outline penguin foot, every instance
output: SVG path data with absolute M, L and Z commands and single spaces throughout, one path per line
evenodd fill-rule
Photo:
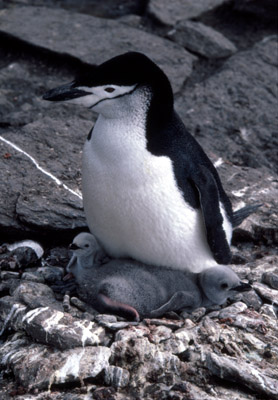
M 70 295 L 76 294 L 76 281 L 73 279 L 71 279 L 66 282 L 64 280 L 62 281 L 58 281 L 54 282 L 54 284 L 50 286 L 52 290 L 56 293 L 64 294 L 68 293 Z
M 126 319 L 138 322 L 140 321 L 140 317 L 139 314 L 135 308 L 127 304 L 116 301 L 101 293 L 99 293 L 97 297 L 97 301 L 96 308 L 99 312 L 103 312 L 115 314 L 122 317 L 126 318 Z

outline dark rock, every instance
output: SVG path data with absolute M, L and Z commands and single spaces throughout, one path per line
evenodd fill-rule
M 2 280 L 14 279 L 18 279 L 20 278 L 20 274 L 19 272 L 7 271 L 2 271 L 0 275 Z
M 108 366 L 108 360 L 110 356 L 110 349 L 102 346 L 94 347 L 80 348 L 61 351 L 49 348 L 43 345 L 30 343 L 24 336 L 19 340 L 15 335 L 14 340 L 10 341 L 5 348 L 0 349 L 1 360 L 0 362 L 2 367 L 12 369 L 14 375 L 19 383 L 28 390 L 40 389 L 51 389 L 52 384 L 58 384 L 70 382 L 75 382 L 80 383 L 80 376 L 83 379 L 91 379 L 95 377 Z
M 64 269 L 60 267 L 50 266 L 45 266 L 38 268 L 37 271 L 36 271 L 38 275 L 42 276 L 46 283 L 51 284 L 57 281 L 57 280 L 61 280 L 64 275 Z
M 37 273 L 35 272 L 24 272 L 21 277 L 24 280 L 26 280 L 34 282 L 45 283 L 45 282 L 44 278 Z
M 148 55 L 165 70 L 171 81 L 175 91 L 180 89 L 185 79 L 191 74 L 192 62 L 194 57 L 178 46 L 169 43 L 161 38 L 127 26 L 116 21 L 75 13 L 71 13 L 63 10 L 40 7 L 14 7 L 9 9 L 5 9 L 1 15 L 0 22 L 1 31 L 42 49 L 50 51 L 60 55 L 68 55 L 90 64 L 99 64 L 121 53 L 128 51 L 140 51 Z
M 116 392 L 115 388 L 111 387 L 100 387 L 93 391 L 92 398 L 95 400 L 116 400 L 115 394 Z
M 250 307 L 257 311 L 259 310 L 263 303 L 262 299 L 260 298 L 254 290 L 252 290 L 248 292 L 242 293 L 241 300 L 244 303 L 250 308 Z
M 15 249 L 8 253 L 10 254 L 7 256 L 13 258 L 16 262 L 17 265 L 17 269 L 23 269 L 27 267 L 30 267 L 36 264 L 38 260 L 38 257 L 36 253 L 32 248 L 24 246 Z
M 197 18 L 202 14 L 227 2 L 227 0 L 200 0 L 197 2 L 193 0 L 187 0 L 186 2 L 182 0 L 175 0 L 170 3 L 165 0 L 150 0 L 148 4 L 147 10 L 149 15 L 153 17 L 161 23 L 165 25 L 174 25 L 179 21 L 185 19 Z
M 273 150 L 276 142 L 276 113 L 277 99 L 272 77 L 277 75 L 276 38 L 270 36 L 249 50 L 237 53 L 226 62 L 223 67 L 206 80 L 192 87 L 185 87 L 183 94 L 176 102 L 176 108 L 188 128 L 201 143 L 209 154 L 221 154 L 222 160 L 227 160 L 237 165 L 248 166 L 253 168 L 266 167 L 269 171 L 269 177 L 265 176 L 261 172 L 263 185 L 268 184 L 267 179 L 272 179 L 271 187 L 275 190 L 275 178 L 271 178 L 277 155 Z M 258 176 L 254 187 L 258 190 Z M 247 186 L 251 182 L 247 179 Z
M 271 289 L 267 286 L 261 283 L 256 282 L 253 285 L 254 290 L 258 293 L 261 298 L 265 299 L 273 304 L 278 305 L 278 291 L 274 289 Z
M 2 324 L 1 329 L 1 335 L 9 328 L 10 328 L 16 331 L 18 330 L 22 330 L 22 319 L 26 313 L 27 307 L 20 303 L 15 301 L 13 297 L 9 296 L 5 296 L 0 299 L 0 320 Z
M 272 288 L 274 289 L 278 289 L 278 274 L 276 273 L 277 274 L 270 272 L 265 272 L 262 276 L 262 282 L 267 284 L 268 285 Z
M 272 379 L 259 370 L 251 367 L 250 364 L 245 363 L 237 359 L 229 357 L 221 357 L 215 354 L 211 353 L 207 353 L 206 358 L 206 364 L 211 373 L 222 379 L 227 380 L 233 382 L 239 383 L 271 399 L 277 399 L 278 395 L 278 384 L 277 380 Z
M 270 0 L 264 0 L 263 2 L 259 0 L 234 0 L 234 6 L 235 10 L 253 15 L 255 15 L 261 19 L 272 20 L 278 19 L 277 18 L 277 2 Z
M 23 328 L 33 339 L 42 344 L 48 344 L 59 349 L 63 350 L 75 347 L 80 347 L 101 345 L 105 345 L 109 339 L 106 338 L 105 331 L 102 327 L 98 326 L 93 322 L 84 320 L 82 321 L 73 317 L 67 313 L 51 309 L 47 307 L 42 307 L 29 311 L 23 318 Z
M 85 303 L 81 300 L 76 297 L 72 296 L 74 297 L 71 297 L 70 302 L 80 310 L 89 313 L 91 316 L 91 318 L 97 315 L 94 314 L 97 314 L 97 311 L 95 310 L 87 304 Z
M 22 281 L 20 285 L 16 288 L 13 294 L 15 300 L 24 304 L 30 307 L 31 309 L 35 309 L 39 307 L 50 307 L 57 310 L 61 311 L 63 310 L 62 306 L 60 302 L 56 301 L 53 291 L 46 285 L 41 283 L 29 281 Z
M 3 230 L 12 227 L 20 231 L 37 230 L 40 236 L 46 230 L 58 231 L 71 230 L 78 228 L 86 229 L 86 224 L 79 192 L 81 159 L 80 150 L 83 145 L 82 135 L 89 131 L 92 123 L 87 121 L 77 121 L 73 119 L 69 123 L 75 139 L 73 140 L 68 133 L 69 129 L 67 125 L 58 121 L 45 119 L 25 126 L 21 135 L 9 132 L 9 141 L 14 143 L 34 158 L 47 173 L 53 173 L 52 177 L 38 169 L 27 156 L 5 145 L 12 155 L 8 166 L 5 159 L 0 159 L 1 171 L 3 182 L 8 180 L 13 183 L 2 187 L 0 199 L 2 203 L 1 211 L 5 217 L 1 221 L 0 228 Z M 10 210 L 11 205 L 16 212 L 17 217 Z M 9 206 L 4 198 L 10 198 Z M 54 162 L 53 157 L 54 148 L 56 154 Z M 22 171 L 28 170 L 28 176 Z M 71 152 L 71 157 L 66 156 Z M 5 146 L 1 142 L 0 146 Z
M 48 266 L 58 267 L 61 271 L 61 267 L 66 267 L 70 259 L 70 255 L 68 249 L 64 247 L 55 247 L 50 249 L 49 253 L 46 258 L 46 262 Z
M 167 37 L 175 42 L 191 51 L 207 58 L 221 58 L 230 56 L 237 51 L 234 44 L 220 33 L 209 27 L 199 22 L 185 21 L 180 21 L 167 35 Z
M 42 118 L 46 115 L 54 119 L 59 119 L 76 116 L 82 119 L 92 120 L 91 111 L 81 108 L 77 108 L 68 104 L 50 107 L 42 98 L 43 93 L 49 88 L 57 86 L 61 84 L 61 80 L 68 79 L 72 79 L 72 73 L 63 71 L 62 77 L 54 75 L 48 71 L 46 73 L 42 70 L 38 73 L 38 69 L 30 69 L 30 64 L 24 60 L 20 62 L 12 62 L 0 69 L 0 83 L 5 95 L 5 100 L 13 103 L 13 107 L 9 113 L 5 113 L 3 108 L 0 108 L 0 124 L 7 127 L 7 129 L 11 126 L 19 128 L 34 121 Z

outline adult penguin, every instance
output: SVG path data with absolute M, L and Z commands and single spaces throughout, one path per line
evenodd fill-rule
M 166 75 L 156 64 L 143 54 L 135 52 L 129 52 L 113 58 L 96 67 L 92 68 L 91 72 L 68 84 L 49 91 L 44 95 L 44 99 L 52 101 L 67 101 L 85 106 L 97 112 L 99 116 L 85 143 L 83 155 L 82 185 L 84 208 L 89 228 L 109 256 L 116 258 L 132 258 L 147 264 L 199 272 L 218 264 L 228 264 L 230 260 L 230 246 L 233 224 L 241 221 L 250 211 L 233 213 L 230 201 L 222 187 L 217 171 L 201 147 L 187 130 L 174 109 L 172 88 Z

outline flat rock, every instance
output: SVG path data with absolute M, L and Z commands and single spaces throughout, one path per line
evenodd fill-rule
M 260 296 L 273 304 L 278 305 L 278 290 L 272 289 L 268 287 L 268 286 L 258 282 L 255 282 L 253 286 L 254 289 Z
M 233 305 L 227 307 L 220 311 L 218 316 L 220 319 L 233 318 L 238 314 L 242 313 L 243 312 L 247 309 L 247 305 L 245 303 L 241 302 L 239 302 L 232 304 Z
M 139 51 L 144 53 L 154 60 L 165 72 L 169 76 L 175 92 L 180 89 L 184 81 L 191 73 L 194 57 L 180 47 L 161 38 L 118 22 L 102 18 L 98 18 L 82 14 L 69 12 L 61 9 L 53 9 L 41 7 L 19 7 L 15 7 L 3 10 L 0 17 L 0 31 L 39 48 L 53 52 L 59 55 L 68 55 L 85 63 L 97 65 L 115 56 L 128 51 Z
M 2 367 L 5 368 L 9 367 L 13 372 L 19 384 L 28 390 L 39 389 L 51 389 L 52 384 L 58 384 L 70 382 L 80 382 L 80 379 L 91 379 L 95 377 L 109 365 L 108 361 L 111 354 L 110 348 L 100 346 L 96 347 L 78 348 L 62 351 L 56 350 L 43 345 L 31 343 L 23 336 L 19 341 L 17 337 L 0 350 Z M 36 373 L 39 369 L 40 373 Z
M 264 167 L 268 168 L 270 177 L 273 173 L 273 169 L 277 159 L 277 154 L 274 150 L 277 137 L 276 133 L 277 127 L 277 92 L 273 83 L 273 76 L 277 76 L 277 59 L 276 54 L 277 38 L 272 36 L 265 39 L 250 49 L 236 54 L 229 58 L 222 67 L 204 81 L 193 86 L 186 87 L 176 103 L 176 108 L 188 129 L 208 152 L 221 155 L 222 159 L 227 160 L 236 165 L 254 167 L 252 168 Z
M 47 285 L 37 282 L 28 281 L 22 280 L 20 284 L 13 293 L 15 300 L 24 304 L 33 309 L 40 307 L 44 307 L 48 306 L 54 309 L 62 311 L 62 304 L 55 299 L 53 291 Z
M 271 287 L 271 288 L 276 289 L 278 290 L 278 271 L 275 272 L 277 273 L 269 272 L 265 272 L 262 276 L 262 282 L 265 283 Z
M 250 367 L 250 365 L 237 359 L 229 357 L 223 357 L 209 352 L 206 356 L 206 363 L 208 368 L 212 374 L 222 379 L 230 381 L 239 383 L 250 388 L 256 392 L 264 395 L 271 399 L 278 399 L 278 382 L 264 374 L 263 372 L 257 369 Z
M 179 21 L 184 19 L 188 19 L 200 17 L 204 13 L 209 11 L 227 2 L 229 0 L 201 0 L 197 1 L 191 0 L 176 0 L 169 2 L 165 0 L 150 0 L 148 4 L 147 10 L 149 15 L 153 17 L 161 23 L 165 25 L 173 25 Z
M 199 22 L 185 21 L 180 21 L 167 35 L 167 37 L 180 45 L 193 52 L 205 57 L 214 59 L 227 57 L 233 54 L 237 50 L 234 44 L 219 32 L 214 29 Z
M 91 321 L 75 319 L 70 314 L 55 310 L 48 307 L 42 307 L 30 311 L 22 318 L 23 328 L 34 340 L 43 344 L 48 344 L 56 348 L 63 350 L 76 347 L 103 345 L 107 344 L 107 340 L 104 329 Z
M 90 121 L 71 119 L 66 122 L 45 117 L 47 118 L 25 125 L 20 134 L 16 131 L 1 136 L 9 142 L 0 141 L 0 152 L 10 154 L 9 158 L 0 157 L 1 183 L 1 193 L 0 197 L 1 211 L 1 219 L 0 228 L 4 231 L 11 227 L 17 231 L 24 231 L 37 230 L 40 235 L 46 230 L 57 230 L 61 232 L 78 228 L 86 228 L 86 223 L 82 205 L 80 186 L 81 152 L 86 135 L 92 125 Z

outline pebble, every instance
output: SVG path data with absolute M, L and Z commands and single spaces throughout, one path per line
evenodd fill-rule
M 247 305 L 245 303 L 241 302 L 237 302 L 225 308 L 219 312 L 218 318 L 220 319 L 233 318 L 238 314 L 243 312 L 247 309 Z
M 268 285 L 272 288 L 274 289 L 278 289 L 278 274 L 270 272 L 264 272 L 262 276 L 262 282 L 267 284 Z

